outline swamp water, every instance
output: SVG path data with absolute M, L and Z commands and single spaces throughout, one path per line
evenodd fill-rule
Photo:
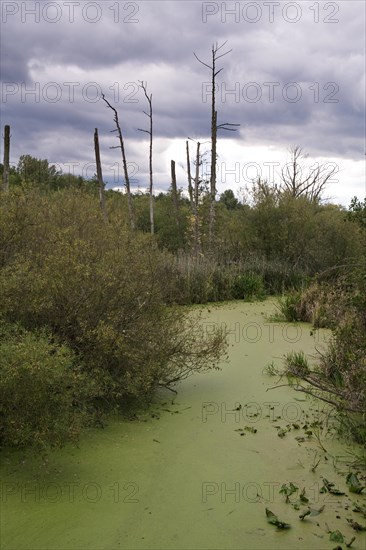
M 2 457 L 1 548 L 21 550 L 86 549 L 292 549 L 333 549 L 340 543 L 329 541 L 329 530 L 342 532 L 347 543 L 356 535 L 352 549 L 365 550 L 365 535 L 352 530 L 347 518 L 366 524 L 361 514 L 353 512 L 353 501 L 365 506 L 365 496 L 349 493 L 344 477 L 349 471 L 350 447 L 328 436 L 318 428 L 309 428 L 314 434 L 306 434 L 320 404 L 305 399 L 304 395 L 285 387 L 267 389 L 285 382 L 264 373 L 263 368 L 273 360 L 280 367 L 282 355 L 293 350 L 314 354 L 315 346 L 322 347 L 329 332 L 321 331 L 311 335 L 308 324 L 271 323 L 266 319 L 276 310 L 272 300 L 261 303 L 235 302 L 205 309 L 204 330 L 210 331 L 214 323 L 224 323 L 229 330 L 229 362 L 221 365 L 221 370 L 193 376 L 179 384 L 177 397 L 168 391 L 157 398 L 154 404 L 135 421 L 112 420 L 104 430 L 91 430 L 83 436 L 79 448 L 68 447 L 50 455 L 48 465 L 40 467 L 36 459 L 20 462 L 20 454 L 4 452 Z M 267 522 L 266 507 L 292 527 L 281 530 Z M 279 493 L 281 485 L 292 483 L 300 488 L 286 504 L 285 495 Z M 346 494 L 342 496 L 321 492 L 324 477 Z M 298 501 L 302 488 L 310 502 L 297 510 L 290 504 Z M 309 505 L 314 511 L 303 520 L 298 517 Z M 318 436 L 327 453 L 320 446 Z

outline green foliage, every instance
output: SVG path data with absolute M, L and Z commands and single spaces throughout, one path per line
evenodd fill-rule
M 178 199 L 179 203 L 179 207 L 178 220 L 174 214 L 172 193 L 170 192 L 165 194 L 161 193 L 155 200 L 155 228 L 156 238 L 159 246 L 172 252 L 176 252 L 187 248 L 187 234 L 189 222 L 189 209 L 186 200 L 179 195 Z M 149 206 L 147 200 L 145 203 L 145 220 L 148 219 L 148 212 Z
M 98 206 L 97 182 L 61 173 L 47 161 L 24 155 L 10 172 L 10 192 L 2 196 L 0 228 L 0 314 L 8 323 L 21 323 L 29 338 L 54 340 L 68 350 L 88 381 L 80 407 L 90 410 L 128 405 L 132 402 L 148 401 L 159 384 L 172 384 L 195 371 L 215 367 L 225 349 L 224 335 L 219 331 L 208 341 L 199 336 L 199 321 L 174 304 L 190 304 L 233 299 L 261 299 L 267 294 L 285 294 L 280 303 L 281 312 L 287 321 L 307 320 L 318 326 L 329 326 L 334 329 L 334 339 L 318 370 L 309 375 L 319 379 L 336 399 L 336 404 L 349 422 L 348 409 L 359 411 L 366 407 L 365 396 L 357 385 L 357 379 L 364 385 L 365 327 L 366 295 L 364 270 L 353 267 L 350 274 L 341 270 L 355 257 L 361 266 L 365 258 L 364 235 L 364 205 L 354 198 L 347 216 L 341 207 L 309 200 L 306 196 L 296 197 L 264 182 L 255 182 L 247 204 L 240 204 L 231 190 L 224 191 L 216 205 L 216 232 L 212 247 L 208 238 L 209 203 L 207 191 L 202 187 L 199 200 L 199 244 L 194 241 L 194 220 L 188 199 L 178 193 L 178 217 L 174 215 L 171 192 L 155 197 L 155 235 L 150 237 L 149 196 L 140 192 L 133 197 L 138 231 L 130 233 L 126 195 L 109 190 L 106 194 L 109 223 L 105 222 Z M 292 357 L 287 369 L 300 376 L 309 373 L 302 357 Z M 360 419 L 352 418 L 355 433 L 360 434 Z M 308 284 L 316 274 L 316 283 Z
M 272 525 L 276 526 L 279 529 L 288 529 L 290 528 L 290 524 L 288 524 L 280 520 L 279 519 L 274 513 L 267 508 L 266 507 L 266 512 L 267 522 Z
M 234 278 L 232 286 L 232 295 L 234 299 L 263 299 L 265 295 L 265 290 L 262 278 L 260 276 L 250 272 L 246 273 L 240 274 Z
M 302 351 L 298 352 L 293 351 L 286 355 L 285 361 L 286 367 L 286 372 L 299 377 L 303 377 L 308 375 L 310 371 L 309 363 L 305 355 Z
M 301 297 L 301 293 L 298 291 L 292 291 L 292 292 L 278 299 L 277 303 L 277 307 L 284 319 L 289 322 L 295 322 L 301 320 L 299 312 L 299 308 Z
M 363 486 L 360 481 L 356 474 L 355 474 L 351 472 L 347 475 L 346 482 L 347 484 L 351 493 L 361 494 L 362 492 L 366 487 Z
M 266 365 L 263 370 L 264 373 L 270 376 L 281 376 L 281 372 L 279 368 L 275 365 L 274 361 L 272 361 Z
M 330 532 L 329 540 L 333 542 L 345 543 L 344 542 L 344 537 L 342 533 L 338 530 Z
M 176 256 L 165 254 L 164 269 L 162 276 L 166 277 L 167 283 L 165 290 L 165 299 L 168 303 L 191 304 L 213 302 L 237 299 L 263 299 L 266 294 L 266 290 L 261 275 L 255 273 L 243 263 L 237 264 L 220 265 L 213 259 L 200 256 L 196 259 L 189 254 L 180 254 Z
M 291 495 L 299 491 L 299 487 L 291 482 L 288 484 L 282 484 L 281 488 L 279 492 L 279 493 L 284 495 L 285 497 L 286 503 L 290 502 L 289 498 Z
M 362 234 L 356 224 L 352 223 L 342 207 L 331 204 L 323 204 L 303 196 L 294 197 L 289 193 L 279 191 L 278 187 L 261 182 L 256 183 L 251 191 L 246 204 L 241 204 L 230 189 L 223 192 L 215 205 L 216 215 L 216 231 L 213 246 L 209 246 L 208 231 L 209 203 L 207 193 L 202 191 L 198 208 L 199 224 L 200 252 L 221 267 L 234 263 L 238 265 L 245 264 L 245 271 L 252 271 L 262 277 L 268 294 L 278 294 L 289 288 L 301 288 L 304 282 L 317 273 L 333 267 L 361 254 L 364 247 Z M 164 248 L 175 254 L 183 252 L 196 258 L 193 226 L 195 221 L 188 200 L 180 193 L 178 198 L 179 208 L 178 224 L 174 214 L 171 193 L 160 193 L 155 199 L 155 237 L 160 248 Z M 138 228 L 149 233 L 149 203 L 147 195 L 139 194 L 134 197 L 137 208 Z
M 21 175 L 19 173 L 16 167 L 10 165 L 9 170 L 9 186 L 12 187 L 21 185 L 22 181 Z M 3 179 L 4 165 L 0 162 L 0 186 L 2 189 Z
M 93 193 L 97 193 L 99 185 L 96 176 L 91 179 L 86 179 L 80 176 L 69 173 L 64 174 L 54 165 L 50 165 L 47 159 L 38 159 L 29 155 L 22 155 L 19 159 L 18 163 L 16 167 L 12 166 L 10 168 L 9 181 L 11 190 L 17 187 L 35 187 L 39 192 L 47 193 L 63 189 L 83 189 Z M 2 183 L 3 172 L 4 168 L 3 164 L 0 164 L 0 183 Z
M 331 326 L 332 336 L 326 351 L 318 356 L 318 365 L 312 371 L 308 368 L 305 358 L 292 354 L 286 358 L 286 371 L 289 376 L 295 377 L 298 386 L 305 377 L 307 384 L 300 389 L 311 394 L 335 406 L 342 431 L 361 443 L 366 443 L 366 433 L 364 421 L 364 413 L 366 409 L 366 271 L 363 263 L 347 266 L 337 272 L 335 280 L 318 281 L 303 292 L 296 304 L 295 310 L 301 319 L 312 322 L 318 326 Z
M 88 405 L 99 408 L 123 407 L 133 401 L 148 402 L 159 384 L 173 384 L 193 372 L 215 367 L 225 348 L 225 337 L 222 331 L 217 331 L 210 339 L 196 331 L 198 321 L 182 309 L 169 308 L 164 304 L 163 291 L 167 284 L 162 255 L 150 237 L 138 233 L 132 236 L 127 230 L 117 211 L 110 210 L 110 223 L 105 223 L 96 198 L 85 190 L 74 191 L 62 190 L 46 196 L 31 189 L 11 193 L 4 197 L 0 230 L 4 249 L 2 257 L 0 311 L 6 322 L 20 323 L 28 330 L 46 329 L 73 350 L 79 364 L 90 383 L 90 391 L 87 397 Z
M 352 221 L 358 224 L 362 229 L 366 229 L 366 198 L 361 202 L 357 197 L 353 197 L 347 214 L 347 218 Z
M 220 196 L 220 197 L 219 201 L 225 205 L 226 209 L 230 210 L 234 210 L 240 208 L 241 208 L 241 204 L 240 204 L 238 199 L 235 197 L 234 192 L 230 189 L 226 189 Z
M 58 170 L 55 165 L 49 165 L 48 160 L 35 158 L 29 155 L 22 155 L 19 160 L 17 170 L 21 177 L 23 182 L 35 184 L 41 188 L 57 189 L 57 185 L 58 179 L 62 172 Z
M 83 413 L 82 396 L 85 391 L 85 378 L 75 366 L 75 356 L 65 344 L 57 344 L 51 336 L 45 332 L 34 333 L 15 327 L 10 327 L 2 324 L 0 328 L 1 335 L 0 346 L 0 445 L 5 446 L 25 447 L 30 446 L 42 449 L 49 446 L 59 447 L 68 441 L 75 441 L 79 434 Z

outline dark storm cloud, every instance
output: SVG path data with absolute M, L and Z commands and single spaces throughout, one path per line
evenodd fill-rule
M 153 92 L 155 136 L 164 139 L 195 137 L 204 140 L 210 136 L 210 72 L 194 58 L 193 51 L 204 61 L 210 63 L 211 43 L 228 41 L 222 52 L 233 50 L 217 63 L 224 70 L 218 75 L 217 105 L 219 122 L 240 123 L 240 129 L 234 137 L 246 143 L 285 147 L 298 143 L 315 154 L 345 156 L 358 160 L 364 148 L 364 93 L 365 87 L 364 64 L 365 3 L 361 2 L 274 2 L 269 6 L 262 2 L 143 1 L 139 2 L 2 2 L 2 120 L 13 128 L 12 158 L 27 153 L 61 162 L 78 158 L 83 162 L 93 154 L 90 144 L 93 130 L 98 126 L 104 146 L 113 146 L 113 113 L 100 101 L 94 101 L 94 94 L 102 90 L 119 112 L 121 122 L 130 150 L 143 162 L 142 142 L 147 137 L 136 129 L 146 127 L 147 120 L 142 111 L 147 108 L 143 96 L 137 90 L 139 80 L 147 80 L 149 92 Z M 39 101 L 27 91 L 39 85 Z M 229 132 L 220 132 L 220 139 L 227 141 L 235 135 Z M 72 100 L 66 83 L 75 83 Z M 39 17 L 31 14 L 39 3 Z M 61 97 L 54 102 L 54 94 L 59 92 Z M 75 4 L 71 15 L 70 4 Z

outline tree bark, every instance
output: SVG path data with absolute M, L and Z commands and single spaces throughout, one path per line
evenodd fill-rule
M 216 170 L 217 148 L 217 111 L 214 110 L 215 104 L 214 92 L 213 95 L 213 105 L 212 103 L 213 110 L 212 115 L 211 138 L 212 147 L 211 150 L 211 168 L 210 191 L 210 205 L 209 228 L 209 242 L 210 248 L 212 248 L 213 242 L 215 222 L 215 210 L 216 188 Z
M 94 137 L 94 143 L 96 163 L 97 174 L 99 194 L 99 199 L 100 207 L 102 211 L 104 218 L 107 222 L 108 219 L 105 202 L 105 197 L 104 192 L 105 188 L 103 180 L 101 163 L 100 156 L 99 139 L 98 134 L 98 130 L 99 129 L 95 128 Z
M 6 193 L 9 189 L 10 166 L 10 125 L 5 125 L 4 130 L 4 154 L 3 185 L 3 189 Z
M 192 184 L 192 180 L 190 162 L 189 147 L 189 143 L 187 139 L 186 144 L 186 149 L 187 165 L 188 185 L 188 190 L 190 201 L 190 202 L 192 213 L 194 213 L 193 189 Z
M 199 225 L 199 177 L 200 155 L 200 142 L 197 142 L 196 161 L 195 179 L 194 198 L 194 237 L 195 255 L 197 260 L 199 254 L 201 250 L 200 242 Z
M 123 167 L 125 179 L 125 184 L 127 195 L 128 206 L 130 225 L 132 230 L 136 229 L 135 228 L 134 214 L 133 209 L 132 200 L 128 170 L 125 152 L 123 137 L 121 127 L 119 121 L 117 110 L 110 104 L 103 94 L 102 95 L 103 99 L 107 105 L 114 113 L 114 121 L 116 125 L 116 130 L 112 130 L 117 132 L 120 144 L 120 145 L 115 147 L 111 147 L 112 149 L 117 148 L 121 149 Z
M 171 169 L 172 191 L 172 197 L 174 208 L 175 216 L 177 227 L 179 227 L 179 213 L 178 196 L 176 179 L 175 162 L 174 160 L 171 160 Z
M 225 53 L 219 54 L 218 53 L 225 45 L 227 41 L 219 46 L 218 43 L 212 45 L 212 64 L 210 65 L 199 59 L 195 53 L 193 54 L 200 63 L 210 69 L 211 73 L 211 82 L 212 86 L 211 97 L 211 164 L 210 187 L 210 200 L 209 223 L 209 248 L 211 252 L 213 249 L 213 243 L 215 227 L 215 211 L 216 189 L 216 172 L 217 150 L 217 133 L 218 129 L 234 131 L 236 129 L 232 126 L 239 126 L 238 124 L 226 123 L 218 125 L 217 122 L 216 99 L 216 77 L 223 69 L 216 69 L 216 62 L 233 50 L 226 51 Z
M 148 95 L 146 85 L 142 80 L 140 85 L 144 93 L 149 105 L 149 113 L 144 112 L 149 118 L 149 130 L 139 129 L 141 131 L 145 132 L 149 134 L 149 180 L 150 178 L 149 187 L 150 209 L 150 221 L 151 235 L 155 234 L 154 233 L 154 207 L 153 184 L 153 167 L 152 162 L 153 140 L 153 127 L 152 104 L 152 94 Z

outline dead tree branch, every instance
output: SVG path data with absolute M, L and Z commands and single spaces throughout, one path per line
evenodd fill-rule
M 125 151 L 123 136 L 121 127 L 119 121 L 118 114 L 117 110 L 113 107 L 105 97 L 105 96 L 102 92 L 102 98 L 106 104 L 108 108 L 112 110 L 114 114 L 114 121 L 116 125 L 116 129 L 110 132 L 117 132 L 120 145 L 118 146 L 111 147 L 111 149 L 120 148 L 121 150 L 123 167 L 125 179 L 125 184 L 127 195 L 128 206 L 130 226 L 133 231 L 135 228 L 134 215 L 133 211 L 132 200 L 128 170 Z
M 139 128 L 138 130 L 147 133 L 149 136 L 149 186 L 150 208 L 150 221 L 151 235 L 155 234 L 154 233 L 154 208 L 153 185 L 153 166 L 152 162 L 153 140 L 153 127 L 152 94 L 148 95 L 147 90 L 147 84 L 140 80 L 140 85 L 148 102 L 149 108 L 149 112 L 147 113 L 143 111 L 145 115 L 149 118 L 149 129 L 147 130 Z

